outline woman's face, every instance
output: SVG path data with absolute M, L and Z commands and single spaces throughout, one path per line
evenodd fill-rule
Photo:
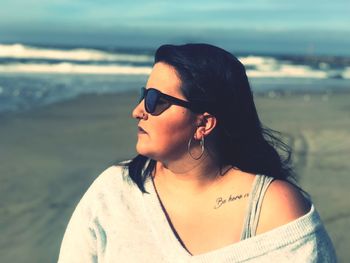
M 132 112 L 133 117 L 139 119 L 138 140 L 137 139 L 136 149 L 138 153 L 158 161 L 167 162 L 173 160 L 177 160 L 183 157 L 187 154 L 187 146 L 189 139 L 193 136 L 196 129 L 195 120 L 195 114 L 186 108 L 176 105 L 172 105 L 158 116 L 154 116 L 146 112 L 143 99 Z M 147 82 L 146 88 L 154 88 L 165 94 L 184 100 L 186 100 L 180 88 L 181 81 L 177 74 L 176 70 L 171 66 L 160 62 L 155 64 Z

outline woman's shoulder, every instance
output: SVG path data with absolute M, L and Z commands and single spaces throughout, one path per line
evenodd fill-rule
M 97 186 L 103 185 L 104 188 L 107 184 L 114 187 L 118 185 L 123 187 L 124 183 L 131 184 L 131 180 L 129 176 L 128 167 L 128 161 L 124 161 L 113 165 L 106 168 L 103 172 L 99 174 L 93 183 L 92 186 L 96 185 Z
M 99 195 L 99 196 L 107 194 L 110 192 L 119 193 L 124 190 L 122 189 L 128 188 L 132 186 L 132 182 L 128 174 L 128 170 L 127 163 L 124 162 L 109 166 L 96 177 L 87 190 L 84 196 L 94 196 Z M 125 190 L 129 192 L 129 189 Z
M 138 193 L 137 188 L 130 179 L 128 175 L 128 169 L 126 163 L 118 163 L 120 164 L 113 165 L 104 170 L 92 183 L 84 194 L 79 203 L 79 205 L 83 210 L 96 211 L 104 210 L 111 205 L 116 205 L 117 203 L 121 205 L 125 202 L 128 202 L 134 198 Z
M 287 181 L 277 179 L 272 181 L 266 192 L 263 202 L 257 230 L 257 234 L 263 233 L 293 221 L 301 217 L 309 212 L 311 207 L 310 201 L 303 195 L 300 189 L 291 183 Z

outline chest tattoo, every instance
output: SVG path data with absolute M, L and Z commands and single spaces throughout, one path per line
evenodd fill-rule
M 216 200 L 215 204 L 214 209 L 217 209 L 221 207 L 221 206 L 230 202 L 232 202 L 245 198 L 249 197 L 249 193 L 244 193 L 246 194 L 240 194 L 236 195 L 230 194 L 230 196 L 225 198 L 222 197 L 218 197 Z

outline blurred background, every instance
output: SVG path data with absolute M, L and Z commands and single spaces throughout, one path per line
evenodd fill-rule
M 225 48 L 238 56 L 247 67 L 249 76 L 256 91 L 279 88 L 281 81 L 286 83 L 289 89 L 298 89 L 325 90 L 325 82 L 335 88 L 349 87 L 350 72 L 349 68 L 350 44 L 350 4 L 347 0 L 324 1 L 294 1 L 289 3 L 272 0 L 253 0 L 241 2 L 227 1 L 154 1 L 113 1 L 21 0 L 2 0 L 0 12 L 0 111 L 25 110 L 31 107 L 73 97 L 82 93 L 93 92 L 101 93 L 126 89 L 115 84 L 115 80 L 127 82 L 142 79 L 149 73 L 152 63 L 154 50 L 163 43 L 173 43 L 206 42 Z
M 294 159 L 300 183 L 312 196 L 335 245 L 340 262 L 345 262 L 349 255 L 350 239 L 346 230 L 350 220 L 350 206 L 345 199 L 349 189 L 350 121 L 350 2 L 346 0 L 325 1 L 297 0 L 288 2 L 271 0 L 224 1 L 166 0 L 102 1 L 80 0 L 1 0 L 0 7 L 0 247 L 1 262 L 56 262 L 60 243 L 67 222 L 78 200 L 99 173 L 112 163 L 134 156 L 136 126 L 130 115 L 140 87 L 144 85 L 152 66 L 154 50 L 162 44 L 181 44 L 193 42 L 203 42 L 219 46 L 235 54 L 245 65 L 260 115 L 264 123 L 284 133 L 295 152 Z

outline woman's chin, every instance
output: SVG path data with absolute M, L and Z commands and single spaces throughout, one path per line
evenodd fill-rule
M 136 143 L 136 150 L 138 154 L 145 156 L 149 158 L 152 158 L 153 160 L 152 156 L 152 152 L 143 145 L 142 145 L 138 143 L 137 145 Z
M 156 153 L 146 149 L 139 147 L 141 148 L 136 147 L 137 153 L 153 160 L 157 161 L 161 161 L 163 160 L 162 155 Z

